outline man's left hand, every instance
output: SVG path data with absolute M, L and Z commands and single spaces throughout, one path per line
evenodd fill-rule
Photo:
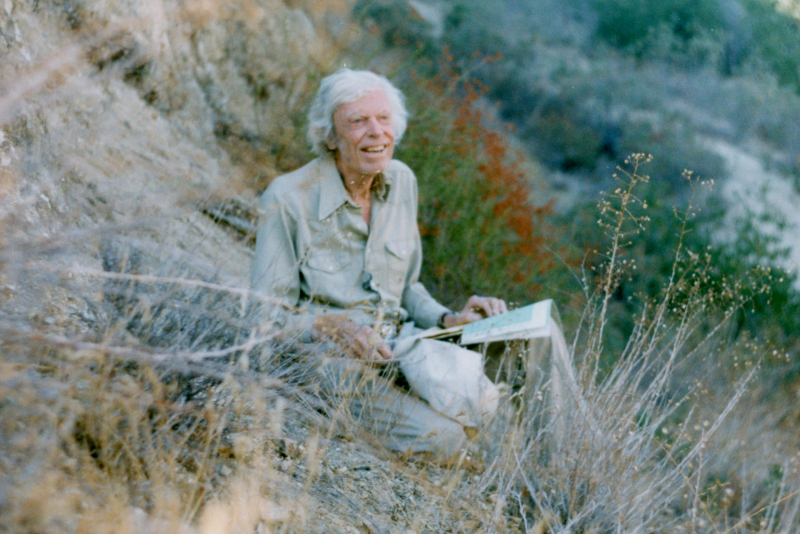
M 463 310 L 459 313 L 449 314 L 445 315 L 443 322 L 445 328 L 450 328 L 456 326 L 471 323 L 489 317 L 505 313 L 508 311 L 506 303 L 501 299 L 490 297 L 484 297 L 473 295 L 468 300 Z

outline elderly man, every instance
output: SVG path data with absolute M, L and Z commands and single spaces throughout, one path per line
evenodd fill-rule
M 322 367 L 326 387 L 345 398 L 349 411 L 390 449 L 406 453 L 426 452 L 444 460 L 454 457 L 467 443 L 462 424 L 432 409 L 427 402 L 395 386 L 391 372 L 364 381 L 368 369 L 394 358 L 391 346 L 394 339 L 420 328 L 451 327 L 508 311 L 504 302 L 495 298 L 471 296 L 461 312 L 453 312 L 435 301 L 419 281 L 423 253 L 417 223 L 418 190 L 414 173 L 404 164 L 391 157 L 406 128 L 407 114 L 401 93 L 385 78 L 370 72 L 342 69 L 323 80 L 309 113 L 308 139 L 317 158 L 301 168 L 276 179 L 261 197 L 262 222 L 258 232 L 252 286 L 260 294 L 284 299 L 308 312 L 289 317 L 287 328 L 295 330 L 303 341 L 334 344 L 351 359 Z

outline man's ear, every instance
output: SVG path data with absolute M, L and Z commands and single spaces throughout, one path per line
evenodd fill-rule
M 326 143 L 328 147 L 331 151 L 335 151 L 338 147 L 338 140 L 335 134 L 333 133 L 327 137 L 326 142 Z

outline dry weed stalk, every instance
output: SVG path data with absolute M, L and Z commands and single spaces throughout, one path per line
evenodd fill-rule
M 105 251 L 107 271 L 78 267 L 61 271 L 50 265 L 16 263 L 28 279 L 65 285 L 87 278 L 102 281 L 102 313 L 88 336 L 53 333 L 3 321 L 3 394 L 20 408 L 5 422 L 7 435 L 19 437 L 16 420 L 30 428 L 26 443 L 39 442 L 35 455 L 26 462 L 21 445 L 6 445 L 10 464 L 3 528 L 31 525 L 42 531 L 55 531 L 66 518 L 87 524 L 111 509 L 122 525 L 144 524 L 156 532 L 212 528 L 253 528 L 281 524 L 282 533 L 309 529 L 310 496 L 325 492 L 329 499 L 353 500 L 335 489 L 335 478 L 323 463 L 329 445 L 345 436 L 366 438 L 350 422 L 344 406 L 323 403 L 314 393 L 312 370 L 289 355 L 294 337 L 268 321 L 249 303 L 250 292 L 207 276 L 184 256 L 148 271 L 145 257 L 166 258 L 165 253 L 110 245 Z M 631 264 L 617 260 L 625 243 L 627 213 L 632 213 L 633 189 L 620 188 L 620 206 L 608 205 L 619 232 L 607 257 L 618 267 L 604 270 L 596 293 L 590 297 L 574 350 L 580 355 L 579 382 L 594 423 L 581 417 L 576 398 L 559 414 L 547 413 L 547 383 L 540 384 L 540 395 L 513 394 L 494 426 L 484 470 L 421 468 L 421 480 L 436 475 L 439 490 L 466 528 L 488 532 L 742 532 L 763 520 L 766 531 L 788 531 L 796 521 L 798 498 L 790 477 L 781 478 L 773 492 L 756 504 L 741 502 L 741 519 L 731 521 L 732 506 L 720 513 L 705 496 L 709 444 L 757 371 L 755 364 L 736 386 L 716 417 L 695 429 L 694 396 L 704 394 L 702 384 L 682 385 L 674 379 L 692 365 L 706 370 L 703 361 L 724 331 L 724 323 L 743 302 L 735 282 L 722 287 L 723 298 L 703 292 L 703 256 L 677 250 L 675 270 L 659 302 L 644 305 L 628 343 L 614 366 L 600 377 L 603 324 L 615 285 Z M 49 483 L 89 503 L 87 511 L 71 512 L 72 500 L 41 516 L 55 502 L 53 494 L 32 487 L 26 468 L 37 476 L 49 472 Z M 418 506 L 404 521 L 423 530 L 440 521 L 441 502 Z M 708 328 L 704 319 L 714 306 L 722 308 L 721 320 Z M 56 421 L 56 436 L 35 435 L 47 426 L 34 419 Z M 82 486 L 104 495 L 88 501 Z M 556 447 L 551 439 L 557 427 L 563 438 Z M 52 405 L 36 406 L 38 398 L 55 399 Z M 262 473 L 257 484 L 245 476 L 254 471 Z M 397 472 L 410 473 L 408 467 L 395 463 Z M 465 513 L 463 503 L 481 503 Z M 683 230 L 691 209 L 682 214 Z M 628 177 L 637 182 L 638 169 Z M 109 531 L 98 522 L 96 531 Z
M 749 532 L 748 526 L 761 523 L 764 532 L 790 532 L 796 525 L 798 498 L 796 481 L 787 473 L 779 478 L 776 490 L 757 506 L 741 501 L 737 522 L 729 499 L 724 510 L 709 496 L 708 456 L 716 454 L 713 440 L 758 372 L 757 353 L 750 368 L 726 391 L 715 417 L 699 414 L 697 398 L 709 395 L 701 378 L 691 384 L 681 383 L 696 369 L 702 373 L 713 369 L 713 358 L 733 360 L 733 355 L 756 347 L 726 344 L 726 325 L 739 307 L 747 304 L 747 295 L 768 290 L 762 282 L 731 281 L 723 283 L 718 293 L 708 290 L 708 257 L 681 247 L 695 208 L 691 203 L 685 211 L 676 213 L 676 230 L 680 237 L 672 272 L 657 302 L 645 302 L 623 352 L 614 359 L 615 363 L 601 374 L 599 363 L 609 303 L 621 278 L 637 267 L 623 257 L 629 235 L 646 230 L 647 217 L 638 214 L 637 205 L 647 208 L 635 195 L 636 184 L 647 181 L 640 168 L 650 160 L 645 154 L 635 154 L 629 159 L 630 169 L 619 169 L 624 181 L 618 189 L 601 202 L 601 225 L 608 230 L 611 244 L 594 294 L 587 285 L 587 303 L 573 351 L 581 365 L 578 373 L 582 391 L 593 421 L 580 417 L 578 399 L 573 399 L 564 414 L 544 414 L 545 402 L 519 408 L 518 414 L 502 421 L 502 443 L 496 446 L 491 463 L 472 490 L 474 496 L 490 494 L 496 505 L 486 531 L 503 532 L 510 517 L 521 516 L 524 532 L 664 532 Z M 534 429 L 519 419 L 521 412 L 544 423 Z M 684 176 L 694 191 L 702 183 L 688 172 Z M 563 436 L 555 447 L 551 436 L 559 424 Z
M 112 532 L 108 523 L 95 521 L 97 514 L 113 513 L 119 528 L 160 532 L 245 532 L 279 523 L 289 531 L 304 531 L 306 521 L 301 499 L 317 476 L 313 472 L 319 448 L 286 437 L 304 434 L 303 426 L 324 429 L 333 424 L 319 414 L 334 412 L 307 390 L 309 370 L 282 355 L 294 342 L 292 333 L 279 332 L 261 319 L 255 306 L 241 306 L 241 297 L 250 298 L 249 292 L 200 279 L 91 272 L 91 276 L 105 278 L 106 309 L 111 321 L 93 325 L 92 340 L 82 336 L 58 335 L 5 321 L 0 324 L 3 342 L 2 397 L 15 408 L 6 412 L 3 447 L 6 458 L 0 529 L 55 532 L 74 520 L 80 531 Z M 44 474 L 60 492 L 72 492 L 86 503 L 83 511 L 54 506 L 54 496 L 31 486 L 29 477 Z M 186 323 L 205 324 L 207 329 L 187 336 L 170 334 L 168 325 Z M 291 484 L 292 469 L 305 468 L 305 487 Z M 47 439 L 47 427 L 33 417 L 57 421 L 57 435 Z M 24 446 L 37 443 L 36 452 L 26 460 Z M 147 300 L 148 316 L 141 322 L 141 300 Z M 51 402 L 36 406 L 43 397 Z M 293 459 L 288 467 L 282 458 Z M 102 496 L 89 496 L 100 489 Z M 257 479 L 246 473 L 259 472 Z M 79 268 L 74 274 L 88 274 Z

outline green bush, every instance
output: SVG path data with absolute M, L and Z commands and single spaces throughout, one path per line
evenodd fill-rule
M 496 19 L 491 10 L 491 6 L 485 6 L 478 2 L 472 3 L 456 3 L 445 19 L 443 41 L 447 49 L 456 59 L 465 60 L 476 57 L 484 57 L 507 52 L 509 48 L 505 38 L 495 25 L 485 23 Z
M 586 169 L 593 170 L 604 149 L 604 141 L 601 128 L 598 128 L 584 120 L 580 111 L 566 102 L 555 102 L 540 112 L 536 120 L 531 122 L 530 126 L 521 132 L 526 138 L 530 139 L 538 158 L 546 164 L 567 171 L 575 169 Z
M 779 9 L 777 0 L 732 0 L 725 2 L 714 0 L 593 0 L 592 6 L 598 18 L 596 34 L 599 40 L 640 58 L 663 59 L 683 66 L 715 65 L 721 73 L 731 74 L 771 72 L 781 84 L 787 85 L 800 92 L 800 30 L 796 19 Z
M 410 45 L 429 55 L 433 43 L 430 36 L 431 28 L 427 22 L 419 17 L 408 2 L 400 0 L 381 1 L 371 0 L 358 0 L 353 9 L 353 18 L 363 24 L 373 25 L 380 31 L 385 45 L 390 47 Z
M 698 131 L 691 122 L 677 115 L 662 114 L 657 121 L 635 120 L 629 117 L 622 120 L 618 127 L 621 133 L 615 144 L 613 152 L 617 159 L 626 154 L 642 151 L 653 156 L 653 160 L 647 171 L 655 177 L 655 181 L 669 185 L 657 193 L 665 197 L 685 197 L 685 187 L 680 175 L 684 169 L 692 169 L 696 174 L 707 180 L 719 179 L 725 175 L 724 162 L 721 157 L 705 148 L 697 142 Z
M 674 308 L 679 311 L 685 300 L 700 294 L 708 299 L 704 313 L 714 323 L 720 315 L 735 310 L 728 333 L 731 339 L 744 338 L 769 342 L 780 351 L 796 348 L 796 332 L 800 330 L 800 293 L 795 289 L 796 275 L 777 267 L 786 257 L 787 251 L 776 247 L 776 240 L 759 230 L 750 218 L 743 218 L 735 230 L 737 238 L 724 245 L 712 233 L 725 222 L 725 208 L 706 193 L 710 183 L 687 171 L 682 177 L 687 199 L 680 207 L 674 205 L 665 180 L 648 175 L 650 164 L 637 171 L 646 179 L 636 185 L 636 202 L 629 207 L 631 220 L 617 253 L 619 262 L 627 266 L 619 277 L 609 304 L 605 367 L 613 365 L 618 354 L 622 354 L 644 304 L 658 302 L 673 279 L 685 284 L 684 290 L 674 292 L 672 299 Z M 576 233 L 581 247 L 591 252 L 587 267 L 599 277 L 603 276 L 602 265 L 609 260 L 601 245 L 608 241 L 607 226 L 598 223 L 606 218 L 610 205 L 605 201 L 596 206 L 588 201 L 568 215 L 583 232 Z M 785 361 L 765 361 L 767 370 L 779 367 L 785 371 Z M 793 374 L 780 378 L 783 384 L 792 378 Z
M 422 279 L 434 295 L 447 305 L 457 306 L 470 294 L 492 294 L 520 304 L 552 296 L 560 272 L 557 254 L 570 261 L 570 253 L 562 243 L 563 233 L 551 224 L 552 215 L 548 205 L 535 201 L 522 165 L 522 156 L 508 148 L 508 141 L 503 133 L 482 126 L 482 113 L 474 106 L 481 90 L 470 83 L 461 83 L 451 72 L 439 74 L 433 81 L 415 80 L 403 87 L 412 113 L 407 136 L 398 148 L 397 157 L 409 165 L 417 175 L 420 193 L 420 222 L 425 257 Z
M 754 58 L 768 67 L 781 83 L 790 86 L 800 93 L 800 27 L 796 19 L 777 8 L 777 0 L 742 0 L 748 12 L 748 20 L 752 29 L 754 52 Z
M 714 1 L 678 0 L 594 0 L 592 5 L 598 17 L 597 33 L 601 39 L 619 48 L 635 50 L 640 53 L 656 33 L 667 31 L 685 45 L 698 38 L 705 38 L 709 32 L 719 32 L 725 28 L 718 2 Z

